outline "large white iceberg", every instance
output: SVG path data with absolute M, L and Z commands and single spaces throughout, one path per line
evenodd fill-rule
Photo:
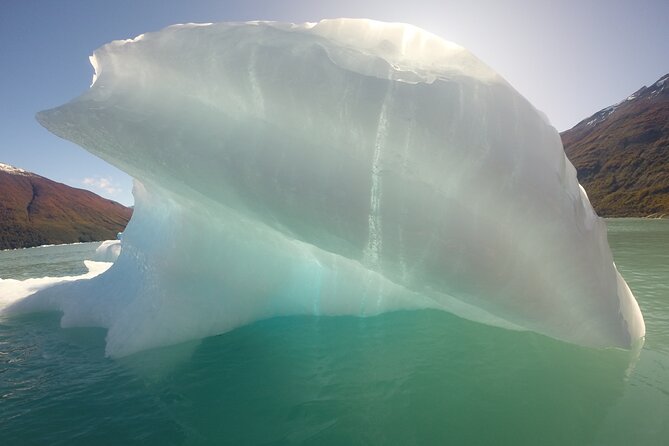
M 396 309 L 438 308 L 484 323 L 529 330 L 583 345 L 628 347 L 644 336 L 644 322 L 635 299 L 614 266 L 603 221 L 596 216 L 563 151 L 559 135 L 546 119 L 505 81 L 466 50 L 413 26 L 342 18 L 298 25 L 268 22 L 173 25 L 161 31 L 105 45 L 90 58 L 96 72 L 90 90 L 66 105 L 37 114 L 38 121 L 53 133 L 74 142 L 135 177 L 135 213 L 123 236 L 121 256 L 109 270 L 93 278 L 47 288 L 14 304 L 7 313 L 49 308 L 64 311 L 62 326 L 96 325 L 108 328 L 107 354 L 117 357 L 147 348 L 221 333 L 251 321 L 279 315 L 372 315 Z

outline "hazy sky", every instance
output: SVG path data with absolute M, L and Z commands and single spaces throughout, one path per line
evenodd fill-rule
M 59 105 L 79 95 L 89 87 L 93 71 L 87 58 L 96 48 L 111 40 L 129 38 L 176 23 L 195 22 L 240 21 L 260 19 L 299 22 L 338 17 L 360 17 L 411 23 L 464 46 L 502 75 L 523 95 L 546 114 L 558 130 L 565 130 L 598 110 L 621 100 L 642 86 L 651 84 L 669 71 L 669 0 L 486 1 L 414 0 L 401 2 L 369 0 L 308 1 L 218 0 L 107 0 L 0 0 L 0 161 L 24 168 L 76 187 L 84 187 L 126 204 L 132 204 L 131 181 L 126 175 L 71 143 L 61 140 L 40 127 L 33 117 L 37 111 Z

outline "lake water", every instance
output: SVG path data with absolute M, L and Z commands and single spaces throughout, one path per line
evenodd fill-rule
M 669 220 L 607 220 L 615 262 L 638 299 L 646 321 L 647 339 L 641 352 L 590 349 L 560 342 L 534 333 L 509 331 L 473 323 L 439 311 L 404 311 L 368 318 L 340 317 L 286 317 L 267 320 L 197 342 L 144 352 L 115 361 L 104 357 L 104 329 L 60 329 L 58 314 L 42 314 L 0 320 L 0 445 L 69 445 L 192 444 L 271 445 L 288 444 L 339 445 L 375 444 L 644 445 L 666 445 L 669 440 Z M 0 252 L 0 278 L 17 278 L 84 273 L 82 261 L 94 251 L 96 243 Z

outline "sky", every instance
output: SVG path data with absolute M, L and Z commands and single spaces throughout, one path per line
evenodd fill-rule
M 499 73 L 536 107 L 545 113 L 558 131 L 565 130 L 599 110 L 623 99 L 644 85 L 650 85 L 669 71 L 669 0 L 524 0 L 459 0 L 416 0 L 397 2 L 390 0 L 344 0 L 328 1 L 306 0 L 106 0 L 0 0 L 0 161 L 76 187 L 85 188 L 127 205 L 132 205 L 132 181 L 127 175 L 72 143 L 58 138 L 41 127 L 33 118 L 36 112 L 63 104 L 84 92 L 90 86 L 93 70 L 87 58 L 95 49 L 112 40 L 126 39 L 176 23 L 261 20 L 300 22 L 340 17 L 363 17 L 386 21 L 411 23 L 465 47 Z

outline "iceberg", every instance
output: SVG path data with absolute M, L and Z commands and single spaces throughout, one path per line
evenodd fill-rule
M 563 150 L 559 135 L 545 117 L 496 73 L 463 48 L 413 26 L 359 19 L 341 19 L 299 24 L 262 22 L 178 25 L 101 47 L 90 57 L 95 73 L 90 90 L 63 106 L 38 113 L 37 120 L 52 133 L 76 143 L 134 177 L 135 211 L 120 243 L 122 247 L 115 264 L 101 274 L 44 288 L 4 308 L 8 314 L 50 309 L 63 312 L 62 327 L 99 325 L 108 329 L 106 353 L 113 357 L 221 333 L 259 319 L 283 315 L 372 315 L 400 309 L 441 309 L 481 323 L 535 332 L 584 346 L 629 348 L 644 336 L 644 321 L 634 296 L 616 269 L 607 243 L 605 223 L 595 214 Z

